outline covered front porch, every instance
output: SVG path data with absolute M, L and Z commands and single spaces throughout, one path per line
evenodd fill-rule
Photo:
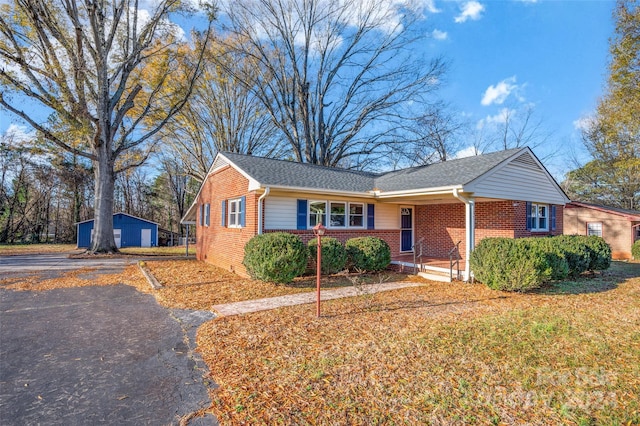
M 395 266 L 400 272 L 417 274 L 425 278 L 438 281 L 449 282 L 456 280 L 463 280 L 465 276 L 465 261 L 461 258 L 457 252 L 450 258 L 444 258 L 421 256 L 416 251 L 416 256 L 412 253 L 403 253 L 398 255 L 392 256 L 391 264 Z

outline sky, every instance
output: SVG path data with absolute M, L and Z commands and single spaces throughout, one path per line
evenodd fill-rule
M 425 39 L 425 50 L 444 54 L 452 62 L 441 96 L 474 126 L 501 119 L 505 108 L 520 110 L 531 107 L 549 135 L 546 144 L 533 150 L 558 180 L 574 166 L 570 159 L 575 157 L 582 162 L 588 161 L 589 157 L 581 142 L 579 127 L 581 121 L 593 112 L 603 91 L 607 75 L 609 38 L 613 35 L 614 25 L 612 14 L 615 5 L 614 1 L 491 1 L 435 2 L 438 13 L 429 14 L 425 22 L 431 38 Z
M 579 125 L 595 108 L 606 83 L 609 39 L 613 33 L 612 12 L 616 2 L 600 0 L 549 1 L 541 0 L 477 0 L 465 1 L 412 0 L 423 9 L 424 19 L 419 23 L 421 53 L 428 56 L 443 55 L 451 66 L 444 78 L 440 96 L 470 128 L 478 128 L 499 122 L 507 111 L 523 111 L 528 108 L 533 108 L 535 119 L 541 121 L 544 133 L 549 136 L 545 144 L 534 149 L 553 176 L 561 182 L 564 174 L 575 167 L 574 157 L 584 164 L 590 158 L 581 143 Z M 0 135 L 10 128 L 28 132 L 29 128 L 5 111 L 0 110 Z M 473 142 L 462 140 L 458 156 L 468 152 Z

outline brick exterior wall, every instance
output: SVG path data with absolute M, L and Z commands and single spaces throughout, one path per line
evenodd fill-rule
M 460 240 L 460 257 L 464 258 L 466 253 L 465 234 L 465 205 L 461 203 L 453 204 L 427 205 L 419 205 L 415 207 L 415 229 L 414 233 L 416 241 L 422 238 L 424 239 L 423 253 L 428 257 L 447 258 L 450 250 Z M 526 202 L 505 200 L 492 202 L 476 202 L 475 211 L 475 244 L 488 237 L 495 237 L 518 238 L 532 236 L 561 235 L 563 230 L 563 206 L 556 206 L 556 230 L 547 232 L 533 232 L 526 230 Z
M 602 236 L 611 247 L 612 251 L 612 257 L 615 259 L 632 259 L 631 249 L 634 239 L 632 226 L 639 222 L 633 222 L 626 218 L 616 214 L 588 208 L 571 206 L 565 209 L 564 214 L 565 228 L 567 235 L 587 235 L 587 223 L 602 223 Z
M 210 175 L 204 184 L 197 201 L 199 205 L 210 203 L 210 226 L 200 226 L 200 209 L 198 209 L 196 224 L 196 247 L 198 259 L 244 276 L 248 275 L 242 263 L 244 252 L 244 245 L 257 234 L 257 209 L 259 194 L 247 191 L 249 181 L 232 167 L 227 166 Z M 414 207 L 414 241 L 424 238 L 424 254 L 429 257 L 447 258 L 449 250 L 460 240 L 460 257 L 465 257 L 465 206 L 461 203 L 434 205 L 418 205 Z M 541 236 L 552 234 L 563 234 L 563 208 L 557 205 L 556 230 L 552 232 L 532 233 L 526 230 L 526 203 L 522 201 L 476 202 L 476 227 L 475 236 L 476 244 L 485 237 L 512 237 Z M 342 243 L 351 238 L 365 236 L 374 236 L 384 239 L 390 245 L 392 257 L 400 254 L 400 230 L 334 230 L 329 231 L 327 235 L 339 239 Z M 221 225 L 221 209 L 222 201 L 241 197 L 246 196 L 245 213 L 245 228 L 233 228 Z M 305 244 L 314 237 L 312 230 L 285 230 L 299 236 Z M 264 232 L 278 232 L 273 229 Z
M 211 174 L 204 184 L 198 199 L 198 204 L 210 203 L 210 226 L 200 226 L 200 210 L 198 210 L 196 228 L 196 255 L 198 259 L 244 276 L 248 276 L 242 263 L 244 252 L 243 247 L 251 238 L 257 234 L 257 200 L 259 196 L 254 192 L 247 192 L 248 180 L 233 168 L 228 166 Z M 245 215 L 245 228 L 233 228 L 226 226 L 221 226 L 221 209 L 222 201 L 246 196 Z

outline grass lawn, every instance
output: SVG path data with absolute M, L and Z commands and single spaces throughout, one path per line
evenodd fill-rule
M 198 330 L 198 346 L 220 388 L 212 391 L 213 411 L 223 424 L 363 424 L 640 424 L 640 264 L 614 263 L 611 270 L 597 276 L 558 285 L 534 294 L 512 294 L 493 291 L 482 285 L 428 283 L 424 286 L 347 299 L 323 302 L 323 317 L 316 320 L 314 306 L 306 305 L 213 320 Z
M 0 244 L 0 256 L 5 255 L 33 254 L 52 253 L 59 253 L 72 252 L 77 250 L 75 244 Z
M 145 262 L 158 281 L 165 287 L 152 292 L 161 304 L 168 307 L 187 309 L 210 309 L 213 304 L 227 303 L 306 292 L 314 291 L 316 287 L 316 277 L 305 277 L 297 278 L 291 284 L 282 285 L 242 278 L 237 275 L 206 263 L 192 260 L 152 261 Z M 389 272 L 378 275 L 348 276 L 337 275 L 322 278 L 322 288 L 327 289 L 354 285 L 352 280 L 356 279 L 363 283 L 375 283 L 380 281 L 423 280 L 414 276 Z M 122 282 L 138 286 L 134 282 L 126 279 Z M 142 290 L 151 292 L 147 284 Z
M 75 244 L 10 244 L 6 245 L 0 245 L 0 256 L 5 255 L 32 254 L 55 253 L 81 253 L 85 249 L 77 249 Z M 186 250 L 184 246 L 178 246 L 174 247 L 153 247 L 149 248 L 135 247 L 130 247 L 119 249 L 122 254 L 146 256 L 169 256 L 184 255 Z M 195 255 L 195 246 L 189 246 L 189 255 Z

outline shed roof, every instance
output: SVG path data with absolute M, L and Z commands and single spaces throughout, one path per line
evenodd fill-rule
M 640 221 L 640 211 L 634 210 L 625 209 L 600 205 L 590 203 L 575 201 L 571 201 L 571 203 L 567 204 L 566 208 L 577 208 L 575 207 L 592 209 L 625 217 L 631 221 Z
M 114 218 L 117 215 L 122 215 L 130 217 L 139 220 L 150 223 L 151 224 L 159 226 L 159 224 L 155 222 L 142 218 L 129 214 L 123 212 L 113 213 Z M 96 219 L 94 218 L 86 220 L 83 221 L 77 222 L 76 221 L 75 225 L 94 221 Z

